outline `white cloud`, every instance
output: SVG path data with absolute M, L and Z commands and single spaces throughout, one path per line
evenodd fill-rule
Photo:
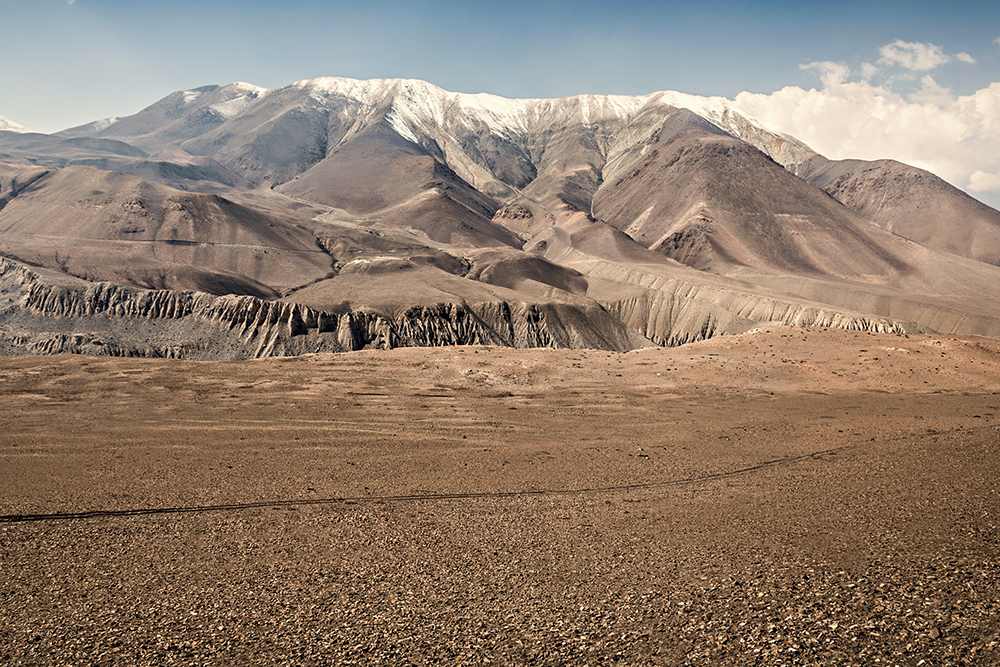
M 878 62 L 883 65 L 898 65 L 914 71 L 926 71 L 948 62 L 949 58 L 940 46 L 915 42 L 906 42 L 902 40 L 898 40 L 880 48 L 881 57 Z
M 850 74 L 849 68 L 845 65 L 828 61 L 823 61 L 800 65 L 799 68 L 803 70 L 815 70 L 819 73 L 821 80 L 826 87 L 840 85 Z
M 828 63 L 813 63 L 802 67 L 819 72 L 823 88 L 806 90 L 793 85 L 770 94 L 740 93 L 735 99 L 737 108 L 759 120 L 764 126 L 796 137 L 830 159 L 860 158 L 869 160 L 891 158 L 928 170 L 994 206 L 1000 205 L 1000 81 L 969 95 L 958 96 L 926 74 L 922 79 L 920 88 L 907 96 L 892 90 L 898 79 L 887 79 L 877 86 L 871 82 L 871 69 L 863 67 L 859 80 L 854 80 L 848 68 Z
M 988 192 L 993 191 L 1000 192 L 1000 173 L 992 174 L 988 174 L 982 171 L 976 171 L 970 176 L 968 189 L 975 192 Z
M 921 88 L 909 95 L 910 101 L 941 106 L 945 106 L 950 103 L 952 96 L 951 90 L 941 86 L 935 81 L 931 75 L 926 75 L 921 78 Z
M 952 56 L 945 53 L 942 47 L 930 43 L 908 42 L 901 40 L 882 46 L 879 50 L 881 57 L 877 63 L 886 66 L 899 66 L 912 71 L 922 72 L 931 70 L 954 59 L 964 63 L 973 64 L 977 62 L 975 58 L 966 52 L 961 52 Z M 996 42 L 1000 45 L 1000 37 Z
M 862 64 L 861 75 L 862 81 L 867 83 L 874 75 L 878 73 L 878 69 L 875 65 L 866 62 Z

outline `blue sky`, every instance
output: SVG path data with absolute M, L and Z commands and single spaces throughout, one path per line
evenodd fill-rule
M 50 132 L 104 117 L 134 113 L 174 90 L 241 80 L 270 88 L 317 76 L 420 78 L 456 92 L 489 92 L 510 97 L 558 97 L 581 93 L 641 94 L 664 89 L 734 98 L 742 92 L 768 95 L 789 87 L 804 91 L 830 88 L 829 68 L 801 66 L 820 62 L 847 69 L 840 84 L 861 83 L 912 103 L 928 99 L 911 97 L 929 91 L 925 76 L 955 101 L 1000 82 L 1000 11 L 995 2 L 726 2 L 705 3 L 622 0 L 618 2 L 545 0 L 492 3 L 439 0 L 372 0 L 368 2 L 171 0 L 0 0 L 0 114 L 38 131 Z M 940 57 L 931 69 L 912 69 L 901 59 L 886 59 L 880 50 L 896 41 L 939 49 Z M 995 174 L 1000 194 L 1000 164 L 983 164 L 979 183 L 988 185 Z M 966 168 L 945 177 L 966 188 L 973 172 Z M 760 115 L 784 118 L 780 111 Z

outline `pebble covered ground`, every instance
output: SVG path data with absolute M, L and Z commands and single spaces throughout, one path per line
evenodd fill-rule
M 0 464 L 0 663 L 15 665 L 387 664 L 854 665 L 1000 665 L 1000 490 L 1000 345 L 979 339 L 936 339 L 777 329 L 683 348 L 613 355 L 581 351 L 407 350 L 248 363 L 193 363 L 75 357 L 0 359 Z

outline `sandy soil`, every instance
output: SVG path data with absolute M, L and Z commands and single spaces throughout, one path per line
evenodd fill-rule
M 474 348 L 411 349 L 245 362 L 178 362 L 66 357 L 0 358 L 0 610 L 0 662 L 7 664 L 341 664 L 990 665 L 1000 663 L 1000 574 L 998 540 L 1000 449 L 1000 341 L 775 328 L 678 348 L 625 353 Z

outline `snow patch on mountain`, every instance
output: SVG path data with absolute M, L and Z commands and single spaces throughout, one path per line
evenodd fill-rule
M 387 114 L 386 118 L 393 129 L 403 138 L 416 144 L 419 144 L 419 139 L 410 128 L 405 120 L 401 117 L 399 112 L 394 109 Z
M 732 101 L 722 97 L 704 97 L 672 91 L 665 91 L 658 94 L 660 102 L 666 105 L 689 110 L 723 129 L 729 129 L 726 119 L 732 111 Z
M 210 109 L 226 119 L 234 118 L 240 115 L 253 103 L 267 95 L 268 89 L 241 82 L 237 82 L 220 90 L 222 94 L 232 94 L 233 96 L 228 99 L 209 106 Z
M 0 131 L 5 131 L 19 133 L 28 133 L 32 132 L 29 128 L 14 122 L 3 116 L 0 116 Z
M 528 131 L 527 121 L 529 107 L 538 100 L 510 99 L 486 93 L 478 94 L 455 94 L 457 103 L 467 117 L 482 119 L 490 129 L 500 133 L 505 133 L 513 129 L 520 132 Z
M 188 90 L 188 91 L 181 91 L 182 102 L 185 106 L 193 102 L 201 96 L 203 92 L 197 91 Z
M 235 82 L 226 88 L 230 88 L 259 96 L 265 96 L 269 91 L 269 89 L 244 82 Z
M 615 119 L 627 122 L 633 118 L 639 110 L 646 106 L 654 96 L 583 95 L 566 99 L 575 101 L 579 106 L 583 124 L 587 125 L 604 120 Z
M 120 117 L 111 117 L 96 121 L 95 121 L 89 125 L 93 132 L 100 132 L 117 123 L 120 119 Z
M 339 98 L 351 100 L 364 105 L 374 105 L 383 100 L 400 79 L 387 79 L 359 80 L 337 77 L 322 77 L 317 79 L 302 80 L 291 84 L 290 88 L 300 88 L 308 91 L 311 97 L 318 102 L 326 102 L 331 98 Z

